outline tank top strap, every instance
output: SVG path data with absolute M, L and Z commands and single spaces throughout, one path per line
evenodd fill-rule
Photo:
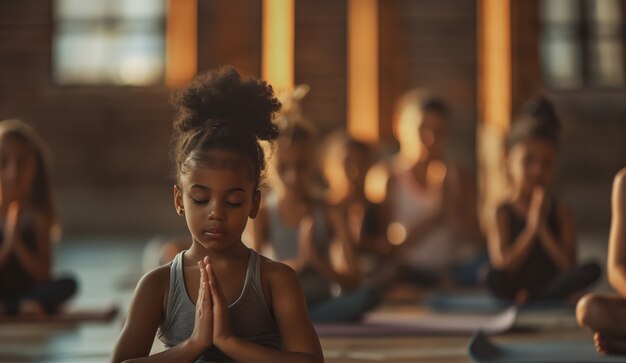
M 170 266 L 170 275 L 167 300 L 166 310 L 160 331 L 166 330 L 171 326 L 173 318 L 177 309 L 179 309 L 181 305 L 184 301 L 182 301 L 186 296 L 182 267 L 182 260 L 183 252 L 177 253 Z
M 253 250 L 251 250 L 250 260 L 249 267 L 249 278 L 251 286 L 254 290 L 263 292 L 261 279 L 260 264 L 261 260 L 260 255 Z

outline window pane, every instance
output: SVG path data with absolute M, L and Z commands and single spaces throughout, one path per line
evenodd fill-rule
M 541 6 L 540 11 L 542 15 L 542 21 L 548 23 L 559 23 L 574 24 L 579 22 L 580 14 L 579 2 L 576 0 L 542 0 L 540 6 Z
M 105 17 L 107 13 L 107 2 L 102 0 L 57 0 L 54 2 L 55 10 L 55 17 L 58 19 L 96 19 Z
M 542 49 L 542 60 L 544 72 L 544 77 L 548 83 L 553 87 L 563 89 L 580 87 L 582 84 L 581 61 L 581 48 L 579 43 L 573 40 L 555 38 L 543 40 Z
M 605 39 L 599 40 L 590 44 L 590 63 L 591 81 L 593 85 L 604 87 L 619 87 L 624 86 L 623 51 L 622 44 L 618 38 L 614 39 Z
M 102 70 L 105 65 L 110 41 L 110 37 L 102 29 L 95 28 L 88 32 L 62 33 L 56 37 L 54 57 L 54 69 L 55 79 L 58 83 L 65 84 L 81 83 L 88 84 L 96 84 L 105 82 L 105 78 Z
M 162 82 L 165 65 L 165 0 L 57 0 L 55 4 L 56 8 L 55 30 L 53 38 L 53 77 L 59 84 L 112 85 L 150 85 Z
M 592 23 L 594 23 L 613 28 L 619 28 L 621 21 L 621 12 L 619 0 L 588 0 L 587 5 L 588 9 L 587 13 Z
M 154 34 L 146 33 L 138 33 L 136 34 L 128 34 L 123 37 L 116 37 L 116 41 L 113 47 L 112 51 L 116 58 L 109 69 L 111 78 L 118 84 L 138 85 L 153 84 L 162 81 L 164 70 L 164 61 L 163 57 L 164 51 L 162 38 Z

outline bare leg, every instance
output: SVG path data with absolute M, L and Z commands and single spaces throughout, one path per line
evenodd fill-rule
M 19 308 L 19 314 L 22 315 L 43 316 L 47 315 L 46 312 L 41 303 L 35 300 L 29 300 L 25 299 L 20 301 Z
M 581 299 L 577 305 L 577 319 L 580 326 L 590 329 L 594 334 L 594 340 L 597 352 L 607 354 L 626 354 L 626 326 L 621 322 L 626 321 L 626 299 L 615 295 L 608 295 L 588 294 Z

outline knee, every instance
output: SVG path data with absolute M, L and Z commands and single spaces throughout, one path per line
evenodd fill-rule
M 594 327 L 597 326 L 599 321 L 603 315 L 603 311 L 604 311 L 602 299 L 598 296 L 594 294 L 587 294 L 580 299 L 577 304 L 576 309 L 576 318 L 579 326 L 589 328 L 595 331 Z

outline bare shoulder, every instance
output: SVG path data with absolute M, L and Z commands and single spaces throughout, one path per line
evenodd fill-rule
M 158 298 L 162 301 L 167 295 L 169 286 L 171 262 L 170 263 L 160 266 L 146 273 L 138 282 L 135 292 L 135 299 L 141 299 L 145 298 L 154 299 Z
M 614 178 L 614 185 L 615 191 L 618 191 L 622 193 L 625 193 L 626 189 L 626 167 L 625 167 L 618 171 Z
M 284 263 L 272 260 L 265 257 L 261 255 L 261 273 L 265 281 L 266 281 L 271 285 L 286 283 L 288 283 L 292 280 L 299 281 L 297 274 L 293 269 Z

